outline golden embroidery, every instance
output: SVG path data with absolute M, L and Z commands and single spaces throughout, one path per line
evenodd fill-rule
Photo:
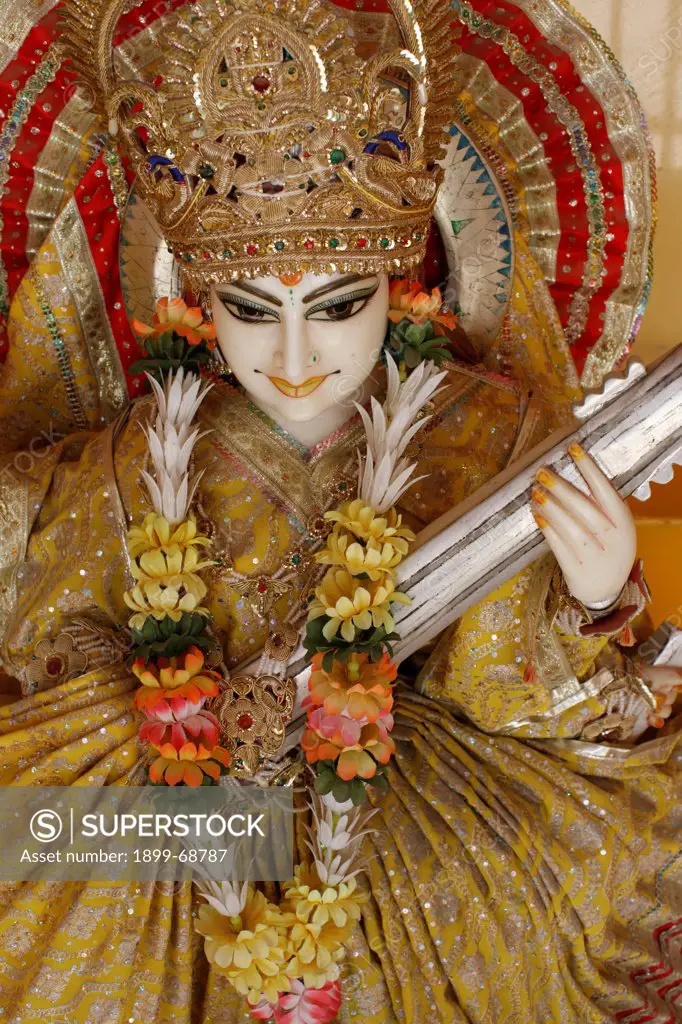
M 291 719 L 296 693 L 295 681 L 267 675 L 257 676 L 239 675 L 231 678 L 225 691 L 210 703 L 210 709 L 217 717 L 221 726 L 221 743 L 231 753 L 230 772 L 238 777 L 253 777 L 267 760 L 275 757 L 281 750 L 284 744 L 287 723 Z
M 86 344 L 98 387 L 101 417 L 106 421 L 111 420 L 128 402 L 128 392 L 110 322 L 105 307 L 98 280 L 92 264 L 89 242 L 75 200 L 70 199 L 56 222 L 51 236 L 57 249 L 65 278 L 79 317 L 82 337 Z
M 87 658 L 85 654 L 75 649 L 73 637 L 67 633 L 61 633 L 53 640 L 42 639 L 35 647 L 34 658 L 27 666 L 24 673 L 26 685 L 23 689 L 26 695 L 57 685 L 65 679 L 84 671 L 87 664 Z

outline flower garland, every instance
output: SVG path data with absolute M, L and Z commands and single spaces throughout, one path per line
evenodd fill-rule
M 132 671 L 142 684 L 135 694 L 135 703 L 145 717 L 138 736 L 154 756 L 148 770 L 151 784 L 198 786 L 214 784 L 229 766 L 229 753 L 219 745 L 219 722 L 205 707 L 206 701 L 219 693 L 220 674 L 206 667 L 206 654 L 217 646 L 208 633 L 208 611 L 201 603 L 208 590 L 199 572 L 213 563 L 200 554 L 209 544 L 208 538 L 198 533 L 196 521 L 188 512 L 198 480 L 189 478 L 190 457 L 200 434 L 192 425 L 198 407 L 210 388 L 181 369 L 169 374 L 163 387 L 149 374 L 159 407 L 154 425 L 145 428 L 154 473 L 142 472 L 155 511 L 148 513 L 140 526 L 133 525 L 127 533 L 127 554 L 135 586 L 123 595 L 133 613 L 129 621 L 133 642 Z
M 445 376 L 432 361 L 422 361 L 407 379 L 394 359 L 387 360 L 387 395 L 383 406 L 373 398 L 370 413 L 358 406 L 368 440 L 365 454 L 359 454 L 359 497 L 324 515 L 334 525 L 316 559 L 328 568 L 310 604 L 304 642 L 312 668 L 305 705 L 307 722 L 301 746 L 316 780 L 307 832 L 312 864 L 298 864 L 278 906 L 249 882 L 197 882 L 204 901 L 195 920 L 210 963 L 243 995 L 254 1018 L 282 1024 L 330 1024 L 341 1006 L 339 975 L 346 948 L 367 896 L 357 886 L 359 852 L 370 814 L 356 806 L 367 801 L 366 786 L 386 787 L 385 767 L 394 751 L 392 706 L 397 666 L 392 660 L 391 642 L 397 638 L 390 605 L 409 600 L 396 589 L 396 570 L 415 538 L 394 507 L 405 490 L 417 482 L 405 449 L 429 418 L 422 414 Z M 205 703 L 220 693 L 221 675 L 206 664 L 217 646 L 211 636 L 203 570 L 215 563 L 205 556 L 210 540 L 200 534 L 190 508 L 199 478 L 190 476 L 190 458 L 201 433 L 193 424 L 199 406 L 211 387 L 186 370 L 192 364 L 188 348 L 213 339 L 209 330 L 181 300 L 157 303 L 156 327 L 133 324 L 139 334 L 158 340 L 145 367 L 158 404 L 155 424 L 145 427 L 152 472 L 142 472 L 154 510 L 127 532 L 127 549 L 134 586 L 125 594 L 134 646 L 132 669 L 141 684 L 134 698 L 145 718 L 138 735 L 150 750 L 149 779 L 155 785 L 213 786 L 229 768 L 230 754 L 219 746 L 219 723 Z M 442 320 L 440 293 L 423 316 Z M 412 317 L 414 295 L 404 310 Z
M 324 549 L 315 556 L 319 563 L 330 566 L 309 608 L 305 644 L 313 666 L 306 700 L 307 724 L 301 743 L 309 765 L 317 765 L 315 787 L 320 795 L 331 794 L 335 801 L 362 804 L 367 800 L 366 785 L 386 788 L 385 766 L 396 749 L 390 735 L 393 726 L 392 687 L 397 675 L 397 666 L 391 659 L 391 641 L 398 639 L 390 606 L 395 602 L 406 603 L 410 600 L 395 588 L 396 570 L 415 538 L 394 507 L 403 493 L 413 484 L 416 465 L 404 458 L 405 449 L 429 417 L 418 418 L 425 404 L 435 396 L 445 373 L 438 373 L 433 362 L 422 362 L 404 383 L 394 360 L 387 360 L 387 396 L 383 406 L 372 398 L 370 415 L 358 405 L 365 426 L 367 449 L 364 458 L 360 457 L 359 496 L 325 515 L 334 525 Z

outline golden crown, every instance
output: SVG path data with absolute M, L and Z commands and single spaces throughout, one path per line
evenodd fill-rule
M 352 14 L 325 0 L 198 0 L 161 19 L 156 30 L 157 57 L 128 79 L 130 61 L 115 60 L 114 33 L 128 0 L 66 0 L 63 38 L 80 75 L 88 82 L 135 169 L 140 193 L 152 211 L 190 286 L 251 276 L 316 271 L 396 272 L 421 262 L 441 176 L 437 161 L 448 141 L 455 46 L 446 5 L 440 0 L 392 0 L 381 45 L 367 58 L 367 46 L 359 46 Z

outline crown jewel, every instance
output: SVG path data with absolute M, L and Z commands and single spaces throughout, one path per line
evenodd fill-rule
M 352 15 L 325 1 L 306 3 L 288 0 L 198 0 L 165 17 L 157 33 L 160 56 L 124 80 L 117 70 L 112 40 L 125 0 L 67 0 L 65 36 L 75 62 L 96 93 L 137 173 L 138 186 L 191 285 L 263 274 L 305 271 L 401 269 L 421 262 L 441 174 L 436 162 L 445 144 L 454 44 L 440 0 L 390 0 L 388 44 L 367 58 L 356 53 Z

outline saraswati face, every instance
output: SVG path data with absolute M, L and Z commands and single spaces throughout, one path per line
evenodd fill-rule
M 289 275 L 279 278 L 270 276 L 212 287 L 211 299 L 218 344 L 226 361 L 252 400 L 278 422 L 303 423 L 327 417 L 336 406 L 352 411 L 352 402 L 362 397 L 363 388 L 379 358 L 386 331 L 388 304 L 388 277 L 384 274 L 368 275 L 338 273 L 331 275 Z

